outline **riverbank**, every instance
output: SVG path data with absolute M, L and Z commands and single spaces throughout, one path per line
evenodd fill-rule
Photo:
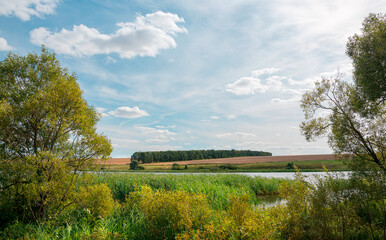
M 325 171 L 324 167 L 331 171 L 347 171 L 349 170 L 342 160 L 328 159 L 330 160 L 318 160 L 296 161 L 273 161 L 249 163 L 221 163 L 191 164 L 186 164 L 184 165 L 171 162 L 167 164 L 163 163 L 143 164 L 139 165 L 145 169 L 140 171 L 153 172 L 235 172 L 295 172 L 295 166 L 304 172 L 317 171 Z M 106 163 L 97 165 L 97 168 L 102 171 L 131 171 L 129 164 L 110 164 Z

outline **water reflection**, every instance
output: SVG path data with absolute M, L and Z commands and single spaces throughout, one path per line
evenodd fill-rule
M 261 176 L 259 177 L 274 178 L 282 178 L 291 179 L 291 180 L 295 179 L 295 172 L 233 172 L 225 173 L 221 172 L 217 173 L 203 173 L 197 172 L 199 173 L 191 172 L 105 172 L 107 171 L 99 172 L 92 172 L 94 173 L 111 173 L 134 174 L 153 174 L 160 175 L 158 174 L 183 175 L 188 175 L 190 174 L 195 175 L 199 175 L 203 174 L 205 175 L 228 174 L 235 174 L 244 175 L 252 177 Z M 327 176 L 327 173 L 323 172 L 301 172 L 307 182 L 314 180 L 316 176 Z M 347 179 L 351 173 L 352 172 L 348 171 L 346 172 L 336 172 L 334 173 L 339 173 L 339 177 L 345 179 Z
M 285 200 L 283 199 L 278 195 L 262 195 L 257 197 L 259 202 L 257 206 L 260 207 L 271 207 L 276 205 L 285 203 Z

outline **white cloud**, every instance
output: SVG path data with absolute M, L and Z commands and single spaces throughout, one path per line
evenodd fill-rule
M 58 53 L 79 57 L 84 56 L 89 56 L 97 54 L 109 54 L 116 53 L 122 58 L 133 58 L 137 56 L 156 56 L 160 50 L 165 49 L 173 48 L 177 45 L 173 37 L 178 33 L 187 33 L 186 28 L 178 26 L 177 23 L 184 22 L 184 19 L 175 14 L 159 11 L 143 16 L 139 15 L 134 22 L 119 23 L 116 25 L 120 28 L 114 33 L 110 34 L 102 34 L 97 29 L 88 27 L 84 25 L 74 25 L 72 30 L 63 29 L 59 32 L 52 32 L 46 28 L 42 27 L 35 29 L 30 32 L 31 42 L 37 45 L 45 44 L 49 48 L 53 49 Z
M 8 51 L 13 50 L 13 47 L 9 46 L 6 40 L 7 39 L 1 38 L 0 39 L 0 51 Z
M 314 86 L 315 81 L 319 81 L 322 77 L 328 78 L 335 77 L 339 74 L 343 74 L 343 76 L 351 78 L 350 77 L 353 71 L 353 67 L 351 63 L 345 63 L 347 64 L 343 64 L 339 67 L 332 71 L 320 73 L 319 75 L 301 80 L 298 81 L 291 79 L 288 80 L 289 85 L 298 87 L 302 87 L 301 92 L 303 93 L 307 90 L 313 88 Z
M 159 129 L 147 127 L 138 127 L 142 132 L 144 134 L 149 137 L 149 138 L 145 140 L 145 142 L 152 143 L 164 143 L 172 141 L 170 140 L 175 140 L 175 138 L 173 136 L 177 134 L 166 129 Z
M 150 116 L 149 115 L 146 111 L 139 109 L 140 108 L 136 106 L 132 108 L 128 107 L 120 107 L 113 111 L 108 112 L 108 114 L 116 117 L 132 119 L 130 118 L 138 118 L 146 116 Z
M 167 139 L 148 139 L 146 140 L 145 141 L 145 142 L 152 143 L 165 143 L 170 141 Z
M 102 117 L 106 117 L 109 116 L 106 112 L 105 114 L 106 109 L 101 107 L 96 107 L 95 110 L 99 113 L 100 113 Z
M 147 127 L 139 127 L 137 128 L 143 131 L 143 133 L 148 134 L 159 134 L 165 136 L 177 135 L 175 134 L 177 133 L 171 132 L 169 130 L 165 129 L 159 129 Z
M 218 138 L 223 138 L 227 139 L 228 138 L 232 139 L 237 138 L 252 138 L 257 136 L 254 134 L 242 132 L 236 132 L 234 133 L 225 133 L 214 135 Z
M 169 128 L 176 128 L 176 125 L 172 125 L 168 126 L 157 125 L 156 128 L 162 128 L 160 129 Z
M 10 16 L 14 15 L 24 21 L 28 21 L 33 16 L 42 17 L 42 15 L 54 13 L 56 7 L 60 0 L 2 0 L 0 3 L 0 15 Z
M 233 114 L 229 114 L 225 117 L 229 120 L 232 120 L 237 118 L 237 115 Z
M 252 71 L 251 76 L 247 77 L 243 77 L 239 79 L 233 83 L 226 85 L 226 91 L 230 92 L 236 95 L 251 95 L 257 93 L 264 93 L 269 90 L 276 90 L 276 91 L 281 89 L 282 84 L 281 80 L 286 79 L 278 76 L 273 76 L 266 79 L 265 83 L 258 77 L 265 74 L 270 74 L 279 70 L 275 68 L 265 68 L 258 70 Z
M 210 118 L 214 120 L 218 120 L 220 118 L 217 116 L 211 116 Z
M 271 101 L 275 103 L 286 103 L 299 102 L 301 99 L 301 95 L 296 95 L 292 97 L 287 99 L 275 98 L 274 97 Z
M 252 71 L 252 76 L 255 76 L 256 77 L 261 75 L 270 74 L 274 73 L 280 70 L 281 69 L 275 68 L 262 68 L 264 69 L 260 69 L 258 70 Z
M 267 91 L 268 88 L 262 84 L 260 79 L 253 77 L 243 77 L 233 83 L 229 84 L 226 85 L 226 91 L 230 92 L 236 95 L 250 95 L 259 92 L 263 93 Z
M 384 12 L 385 8 L 385 4 L 378 0 L 353 0 L 349 1 L 345 0 L 323 1 L 297 0 L 278 0 L 272 2 L 275 16 L 282 21 L 281 24 L 285 27 L 292 27 L 292 34 L 287 37 L 287 41 L 295 46 L 299 46 L 302 51 L 307 52 L 327 47 L 331 52 L 331 48 L 338 47 L 340 51 L 344 46 L 349 36 L 358 31 L 364 18 L 375 9 L 376 12 Z

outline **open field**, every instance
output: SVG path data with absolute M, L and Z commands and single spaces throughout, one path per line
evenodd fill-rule
M 336 158 L 334 154 L 319 154 L 317 155 L 299 155 L 277 156 L 261 156 L 247 157 L 225 158 L 211 159 L 193 160 L 187 161 L 165 162 L 159 162 L 155 163 L 143 164 L 143 166 L 152 165 L 171 165 L 175 163 L 182 165 L 210 164 L 245 164 L 252 163 L 275 162 L 282 162 L 289 161 L 287 162 L 300 161 L 304 161 L 327 160 L 335 160 Z M 97 161 L 97 164 L 116 165 L 124 165 L 130 163 L 130 158 L 112 158 L 106 161 Z
M 130 158 L 110 158 L 110 159 L 106 161 L 98 160 L 97 160 L 96 164 L 100 164 L 117 165 L 122 165 L 129 164 L 130 162 Z
M 293 171 L 293 169 L 288 169 L 287 167 L 288 163 L 292 163 L 298 167 L 303 171 L 322 171 L 324 166 L 331 170 L 336 170 L 338 171 L 347 170 L 346 166 L 332 154 L 321 154 L 317 155 L 301 155 L 279 156 L 269 156 L 247 157 L 230 158 L 210 159 L 185 161 L 169 162 L 165 162 L 145 164 L 141 164 L 145 169 L 145 171 L 171 171 L 171 167 L 174 163 L 180 165 L 181 170 L 176 171 L 196 172 L 215 171 L 213 172 L 222 171 L 234 171 L 238 172 L 243 171 Z M 100 164 L 100 167 L 108 171 L 129 171 L 130 158 L 114 158 Z

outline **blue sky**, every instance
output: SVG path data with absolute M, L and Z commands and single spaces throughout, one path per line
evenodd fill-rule
M 267 0 L 207 1 L 185 0 L 156 1 L 149 0 L 125 1 L 97 0 L 93 1 L 39 0 L 0 0 L 0 59 L 4 59 L 10 50 L 22 56 L 32 51 L 39 52 L 41 44 L 56 52 L 63 66 L 78 75 L 78 81 L 84 93 L 84 98 L 103 115 L 97 129 L 111 139 L 114 149 L 112 157 L 128 157 L 135 151 L 194 149 L 245 149 L 269 151 L 276 155 L 311 154 L 331 153 L 325 138 L 309 144 L 301 135 L 298 127 L 304 116 L 299 106 L 302 94 L 313 87 L 313 82 L 323 76 L 332 77 L 339 68 L 347 80 L 351 79 L 352 66 L 345 52 L 345 45 L 349 36 L 359 33 L 363 19 L 371 12 L 385 12 L 386 6 L 382 0 Z

